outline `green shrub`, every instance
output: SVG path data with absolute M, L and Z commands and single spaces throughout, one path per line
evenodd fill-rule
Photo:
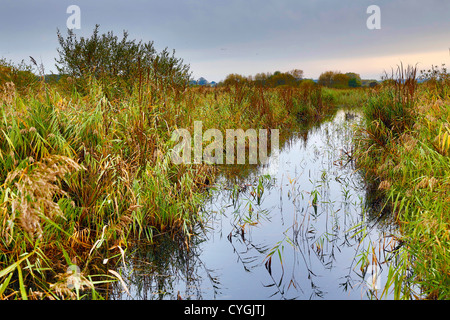
M 175 50 L 171 54 L 167 48 L 158 53 L 154 47 L 153 42 L 144 43 L 128 39 L 128 34 L 125 30 L 121 40 L 110 31 L 105 34 L 99 35 L 99 25 L 96 25 L 91 38 L 80 37 L 79 41 L 73 31 L 69 29 L 68 35 L 65 39 L 58 29 L 57 37 L 60 45 L 58 49 L 59 59 L 56 59 L 58 72 L 78 80 L 78 90 L 86 89 L 91 76 L 101 81 L 105 93 L 115 96 L 121 92 L 112 92 L 109 88 L 116 88 L 125 89 L 129 94 L 137 84 L 141 85 L 145 82 L 151 82 L 153 86 L 159 89 L 169 87 L 175 89 L 185 89 L 190 79 L 189 66 L 183 63 L 182 59 L 175 57 Z

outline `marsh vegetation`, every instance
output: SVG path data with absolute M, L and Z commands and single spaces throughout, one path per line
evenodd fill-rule
M 179 290 L 185 298 L 222 298 L 221 279 L 211 271 L 201 252 L 222 246 L 204 240 L 218 232 L 235 253 L 252 253 L 236 257 L 242 270 L 260 270 L 256 273 L 271 280 L 264 285 L 274 298 L 296 298 L 327 297 L 325 290 L 315 282 L 315 267 L 305 262 L 313 256 L 320 264 L 321 272 L 333 270 L 337 251 L 353 252 L 342 259 L 364 279 L 368 266 L 384 262 L 386 286 L 381 292 L 367 291 L 368 297 L 411 298 L 448 298 L 448 183 L 450 142 L 448 72 L 435 68 L 421 75 L 429 81 L 418 85 L 415 68 L 399 69 L 398 74 L 373 87 L 361 87 L 354 73 L 339 76 L 328 86 L 301 79 L 299 71 L 245 78 L 232 75 L 217 87 L 191 86 L 189 66 L 167 49 L 157 53 L 152 43 L 131 42 L 125 32 L 121 40 L 112 33 L 99 35 L 97 26 L 91 38 L 77 39 L 71 32 L 65 38 L 59 33 L 59 76 L 45 76 L 45 69 L 34 60 L 17 65 L 1 60 L 0 72 L 0 299 L 89 299 L 124 298 L 123 293 L 134 298 L 176 298 Z M 227 129 L 280 129 L 280 153 L 289 156 L 280 176 L 271 175 L 264 166 L 217 166 L 204 163 L 175 165 L 169 159 L 174 145 L 170 134 L 179 127 L 193 132 L 195 120 L 202 120 L 204 128 Z M 339 285 L 347 290 L 355 285 L 351 270 Z M 296 272 L 299 267 L 309 275 L 307 286 Z M 198 270 L 209 282 L 208 291 L 199 283 Z M 308 168 L 309 176 L 303 171 L 310 160 L 325 165 Z M 370 240 L 369 230 L 376 230 L 376 245 Z M 357 88 L 336 88 L 343 81 Z M 383 259 L 376 249 L 384 255 L 390 249 L 389 259 Z M 271 227 L 268 221 L 277 221 L 278 229 Z M 302 163 L 302 149 L 309 158 Z M 226 232 L 218 221 L 229 224 Z M 273 238 L 267 230 L 279 230 Z M 355 120 L 358 127 L 346 126 Z M 139 267 L 144 277 L 136 276 Z M 286 205 L 291 215 L 285 217 Z M 181 291 L 180 278 L 186 286 Z M 275 202 L 281 196 L 288 200 Z

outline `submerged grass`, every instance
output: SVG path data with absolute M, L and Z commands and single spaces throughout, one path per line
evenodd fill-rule
M 450 97 L 447 89 L 450 85 L 447 77 L 435 78 L 422 84 L 417 83 L 415 67 L 404 68 L 400 65 L 396 74 L 385 81 L 384 85 L 372 93 L 364 107 L 365 124 L 360 127 L 356 140 L 356 154 L 359 167 L 385 197 L 386 205 L 390 207 L 400 228 L 399 242 L 401 246 L 394 254 L 395 264 L 392 264 L 388 281 L 394 288 L 395 298 L 401 299 L 422 298 L 447 299 L 450 297 L 450 253 L 450 213 L 449 209 L 450 171 L 450 123 Z

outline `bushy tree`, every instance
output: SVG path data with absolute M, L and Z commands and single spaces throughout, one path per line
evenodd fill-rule
M 259 86 L 265 86 L 267 81 L 267 79 L 272 75 L 269 73 L 258 73 L 254 76 L 253 83 Z
M 332 79 L 332 87 L 342 89 L 347 87 L 348 89 L 350 77 L 345 74 L 338 72 L 340 73 L 335 74 Z
M 123 31 L 123 36 L 120 40 L 111 30 L 105 34 L 99 35 L 99 25 L 96 25 L 90 38 L 78 38 L 69 28 L 67 37 L 63 37 L 58 29 L 57 35 L 60 46 L 58 49 L 59 59 L 55 59 L 57 63 L 56 66 L 60 74 L 68 75 L 75 79 L 91 76 L 102 80 L 113 79 L 115 84 L 131 90 L 137 81 L 141 81 L 144 76 L 146 80 L 155 82 L 160 85 L 185 88 L 191 76 L 188 65 L 184 64 L 183 60 L 175 57 L 175 50 L 171 54 L 167 48 L 158 53 L 152 41 L 145 43 L 141 41 L 129 40 L 127 31 Z
M 224 85 L 228 86 L 232 85 L 233 86 L 235 85 L 247 83 L 248 81 L 246 77 L 238 74 L 233 73 L 228 75 L 227 76 L 224 81 Z
M 296 84 L 296 80 L 293 75 L 292 75 L 288 73 L 275 72 L 273 76 L 269 77 L 268 81 L 267 82 L 269 87 L 275 87 L 283 85 L 288 85 L 292 86 Z
M 360 75 L 356 73 L 350 72 L 345 74 L 349 77 L 348 86 L 352 88 L 361 87 L 362 85 L 362 81 Z
M 324 72 L 319 76 L 318 83 L 323 86 L 330 87 L 332 87 L 333 82 L 333 78 L 337 72 L 331 71 L 327 71 L 325 72 Z
M 225 85 L 231 85 L 242 84 L 244 83 L 254 85 L 267 87 L 288 86 L 295 86 L 299 85 L 303 77 L 303 71 L 299 69 L 294 69 L 287 72 L 275 71 L 273 74 L 269 72 L 265 73 L 258 73 L 254 76 L 247 76 L 247 77 L 237 74 L 229 74 L 226 78 L 223 83 Z
M 294 69 L 288 72 L 288 74 L 292 75 L 295 79 L 297 81 L 299 81 L 303 79 L 303 74 L 304 74 L 303 70 L 299 69 Z
M 319 77 L 318 83 L 323 86 L 334 88 L 340 88 L 357 87 L 361 86 L 361 80 L 359 75 L 355 73 L 348 73 L 344 74 L 339 71 L 327 71 L 322 73 Z

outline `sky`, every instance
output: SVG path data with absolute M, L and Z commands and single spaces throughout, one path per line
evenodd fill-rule
M 195 79 L 201 77 L 218 82 L 232 72 L 247 76 L 262 72 L 288 71 L 294 69 L 303 69 L 305 78 L 317 79 L 321 73 L 328 70 L 359 73 L 363 79 L 380 79 L 384 71 L 390 71 L 398 65 L 417 64 L 419 69 L 427 69 L 432 65 L 450 64 L 450 0 L 235 0 L 130 0 L 126 1 L 108 0 L 82 1 L 68 0 L 0 0 L 0 58 L 17 63 L 23 59 L 29 64 L 31 56 L 44 65 L 46 73 L 56 72 L 55 60 L 58 56 L 57 28 L 66 35 L 68 20 L 73 21 L 73 12 L 66 13 L 69 5 L 77 5 L 80 9 L 80 29 L 74 29 L 75 35 L 90 37 L 96 24 L 100 24 L 100 33 L 112 31 L 120 37 L 124 30 L 128 31 L 130 39 L 153 41 L 158 52 L 165 48 L 175 49 L 176 55 L 189 65 Z M 381 11 L 378 17 L 366 10 L 372 5 L 377 5 Z M 379 29 L 368 29 L 368 21 L 379 21 Z

